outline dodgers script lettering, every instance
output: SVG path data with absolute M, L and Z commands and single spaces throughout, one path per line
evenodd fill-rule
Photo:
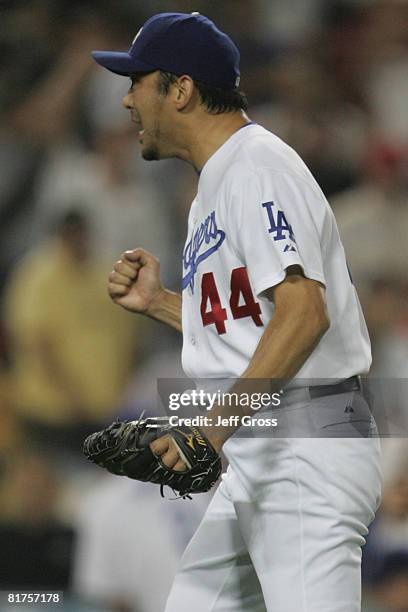
M 191 239 L 186 245 L 183 254 L 183 265 L 184 275 L 182 281 L 182 287 L 183 291 L 189 285 L 194 291 L 194 279 L 198 266 L 202 262 L 219 249 L 225 238 L 225 232 L 218 228 L 215 216 L 215 211 L 213 210 L 194 232 Z

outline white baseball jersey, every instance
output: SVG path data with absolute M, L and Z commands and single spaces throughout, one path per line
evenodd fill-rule
M 197 196 L 192 204 L 183 259 L 183 366 L 187 375 L 202 379 L 239 377 L 246 368 L 274 311 L 274 305 L 265 295 L 265 291 L 283 281 L 287 267 L 299 264 L 307 277 L 324 284 L 331 325 L 290 385 L 301 387 L 283 395 L 276 437 L 253 432 L 244 439 L 233 435 L 222 448 L 230 464 L 198 530 L 186 550 L 166 606 L 166 612 L 193 609 L 197 612 L 233 610 L 237 612 L 358 612 L 361 608 L 361 547 L 380 499 L 379 440 L 354 437 L 350 406 L 359 423 L 360 410 L 369 423 L 369 411 L 362 393 L 341 393 L 312 399 L 303 379 L 342 379 L 367 371 L 371 361 L 369 338 L 356 293 L 348 272 L 345 256 L 331 208 L 306 166 L 291 148 L 261 127 L 253 124 L 241 128 L 207 161 L 201 173 Z M 297 415 L 330 440 L 287 435 L 284 423 Z M 351 438 L 334 435 L 344 426 Z
M 264 294 L 265 290 L 282 282 L 287 268 L 292 265 L 301 265 L 306 277 L 325 285 L 330 327 L 297 375 L 298 379 L 342 379 L 368 371 L 371 361 L 370 342 L 358 298 L 347 267 L 345 256 L 332 210 L 308 168 L 294 150 L 273 134 L 256 124 L 249 124 L 237 131 L 207 161 L 200 175 L 197 195 L 192 204 L 188 224 L 188 235 L 183 254 L 182 306 L 183 344 L 182 362 L 186 374 L 193 378 L 218 378 L 239 377 L 246 368 L 274 311 L 274 305 Z

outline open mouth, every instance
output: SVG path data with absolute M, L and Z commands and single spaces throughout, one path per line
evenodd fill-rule
M 134 112 L 132 112 L 131 115 L 131 121 L 135 124 L 138 129 L 138 133 L 139 137 L 143 136 L 145 130 L 144 130 L 140 116 Z

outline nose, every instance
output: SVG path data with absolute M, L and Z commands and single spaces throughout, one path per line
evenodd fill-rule
M 123 97 L 122 104 L 124 107 L 125 108 L 130 110 L 132 108 L 131 103 L 131 97 L 129 93 Z

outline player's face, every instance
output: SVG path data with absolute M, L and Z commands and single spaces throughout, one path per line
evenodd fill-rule
M 147 160 L 157 160 L 167 156 L 165 152 L 166 147 L 163 132 L 163 126 L 165 121 L 166 105 L 165 96 L 159 93 L 157 82 L 158 82 L 158 72 L 153 72 L 148 74 L 137 76 L 132 79 L 131 86 L 123 101 L 123 105 L 130 110 L 132 122 L 135 123 L 141 148 L 143 158 Z

